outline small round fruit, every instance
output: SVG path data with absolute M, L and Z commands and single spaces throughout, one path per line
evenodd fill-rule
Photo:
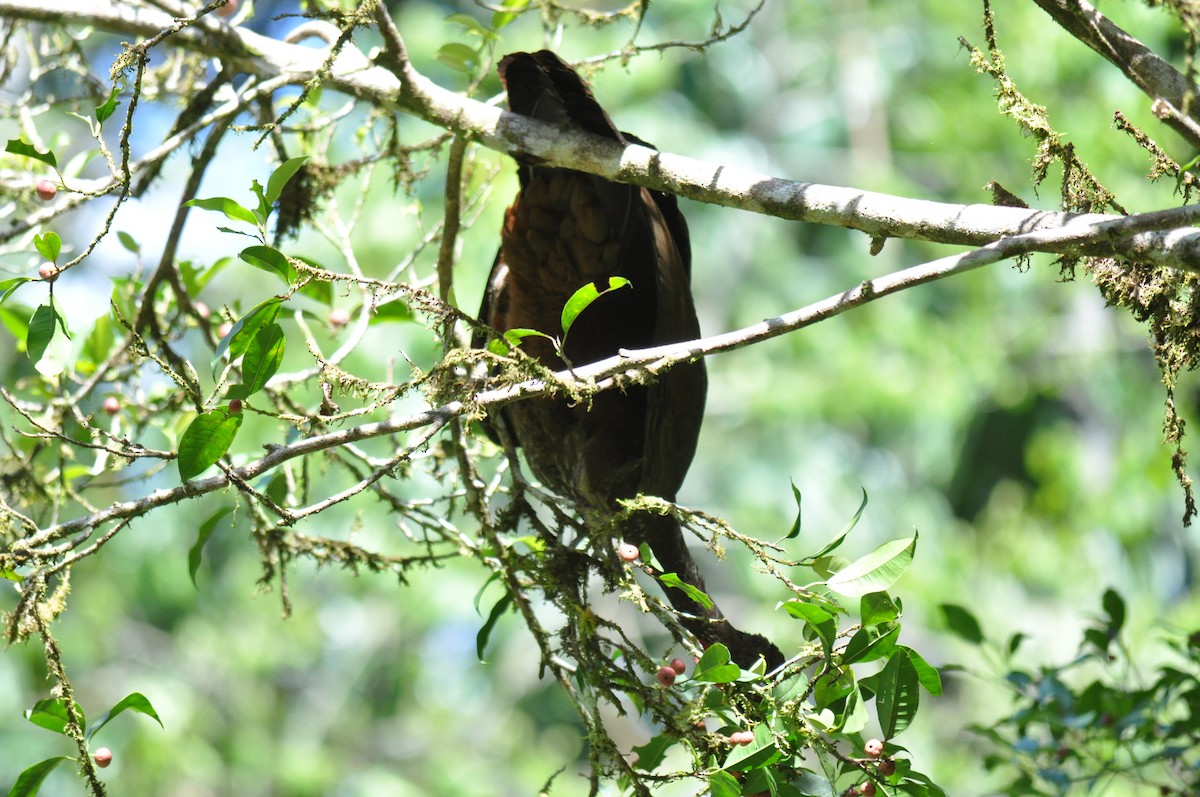
M 218 326 L 217 333 L 220 338 L 224 338 L 228 336 L 232 330 L 232 324 L 226 320 Z
M 220 16 L 227 18 L 231 17 L 237 12 L 239 3 L 238 0 L 229 0 L 226 4 L 216 9 L 216 13 Z
M 193 307 L 197 315 L 201 318 L 207 320 L 211 314 L 210 308 L 203 302 L 197 301 L 193 303 Z
M 629 543 L 621 543 L 618 548 L 618 554 L 621 559 L 626 562 L 634 562 L 639 558 L 640 552 L 637 546 Z
M 102 407 L 104 412 L 110 415 L 115 415 L 120 411 L 121 407 L 120 400 L 115 396 L 109 396 L 104 399 Z
M 340 328 L 349 322 L 351 317 L 349 311 L 343 308 L 335 308 L 330 312 L 328 320 L 331 326 L 335 328 Z
M 43 179 L 37 183 L 35 191 L 40 200 L 47 202 L 51 201 L 55 198 L 57 191 L 57 187 L 55 183 L 48 179 Z
M 870 781 L 867 781 L 860 785 L 859 792 L 864 797 L 872 797 L 876 792 L 876 787 L 874 783 Z
M 241 413 L 243 405 L 241 399 L 230 399 L 229 406 L 229 412 L 234 415 Z
M 677 675 L 676 671 L 671 667 L 665 666 L 659 668 L 656 674 L 657 682 L 664 687 L 671 687 L 675 682 Z
M 879 761 L 876 770 L 878 774 L 885 777 L 893 775 L 896 771 L 896 767 L 894 759 L 887 758 Z
M 876 739 L 869 739 L 864 745 L 864 750 L 867 755 L 873 758 L 877 758 L 881 756 L 883 752 L 884 746 L 883 741 Z
M 753 732 L 746 730 L 742 730 L 730 734 L 729 739 L 730 743 L 735 745 L 744 746 L 751 744 L 754 740 L 754 736 Z
M 681 675 L 686 671 L 686 664 L 681 658 L 675 658 L 670 663 L 671 668 L 678 674 Z
M 53 282 L 58 276 L 61 270 L 53 263 L 44 261 L 38 269 L 38 273 L 40 278 L 48 282 Z
M 97 766 L 101 768 L 106 768 L 111 764 L 113 757 L 112 751 L 108 748 L 100 748 L 93 753 L 93 758 Z

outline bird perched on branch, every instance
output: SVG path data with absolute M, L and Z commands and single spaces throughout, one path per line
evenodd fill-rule
M 690 290 L 690 247 L 686 223 L 671 195 L 582 173 L 518 160 L 520 191 L 505 216 L 500 248 L 485 293 L 479 320 L 496 330 L 531 329 L 550 334 L 559 332 L 563 308 L 576 291 L 591 282 L 604 291 L 611 277 L 624 277 L 630 285 L 602 294 L 577 317 L 559 348 L 543 336 L 524 337 L 520 347 L 553 371 L 594 362 L 630 350 L 699 338 L 699 327 Z M 560 398 L 530 398 L 504 407 L 498 420 L 524 452 L 532 473 L 549 488 L 601 515 L 619 511 L 618 500 L 644 494 L 674 500 L 693 457 L 702 420 L 707 382 L 702 360 L 669 370 L 653 383 L 605 391 L 577 405 Z M 555 125 L 579 129 L 622 143 L 645 143 L 617 129 L 572 68 L 550 51 L 509 54 L 498 65 L 511 111 Z M 772 668 L 784 660 L 778 650 L 763 637 L 738 631 L 715 608 L 705 609 L 680 589 L 668 588 L 665 593 L 674 607 L 688 616 L 683 624 L 704 643 L 724 642 L 737 663 L 750 667 L 761 655 Z M 705 585 L 677 522 L 668 516 L 636 512 L 621 530 L 627 542 L 647 543 L 664 569 L 703 591 Z

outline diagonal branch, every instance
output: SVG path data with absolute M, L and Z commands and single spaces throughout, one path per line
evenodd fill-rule
M 1154 101 L 1154 113 L 1195 148 L 1200 148 L 1200 126 L 1193 112 L 1196 91 L 1194 85 L 1170 63 L 1107 18 L 1085 0 L 1035 0 L 1033 1 L 1070 34 L 1113 64 L 1135 85 Z
M 1094 222 L 1076 222 L 1068 227 L 1006 238 L 969 252 L 935 260 L 859 284 L 807 307 L 737 330 L 697 340 L 648 349 L 628 351 L 599 362 L 555 374 L 552 379 L 535 379 L 482 391 L 469 401 L 454 401 L 395 420 L 371 423 L 306 438 L 284 446 L 273 446 L 263 458 L 228 472 L 246 482 L 292 459 L 374 437 L 393 435 L 467 416 L 517 400 L 569 391 L 577 393 L 594 392 L 620 385 L 630 379 L 658 375 L 679 364 L 712 354 L 734 350 L 810 326 L 856 307 L 912 287 L 965 272 L 1057 244 L 1107 240 L 1113 242 L 1162 225 L 1180 226 L 1200 222 L 1200 204 L 1179 208 Z M 37 548 L 65 536 L 113 522 L 143 515 L 156 508 L 224 489 L 231 481 L 230 475 L 222 474 L 157 491 L 140 499 L 115 503 L 100 511 L 51 526 L 18 540 L 0 558 L 5 567 L 16 566 Z
M 627 147 L 577 131 L 566 131 L 530 118 L 514 115 L 442 88 L 420 74 L 407 59 L 394 28 L 389 26 L 385 60 L 395 71 L 374 65 L 356 49 L 346 47 L 328 70 L 326 85 L 382 109 L 408 113 L 481 142 L 486 147 L 521 158 L 544 162 L 673 193 L 699 201 L 776 216 L 783 219 L 827 224 L 859 230 L 877 239 L 892 237 L 977 246 L 1008 236 L 1108 220 L 1117 216 L 1071 214 L 978 204 L 964 205 L 918 200 L 850 188 L 793 181 L 633 145 Z M 283 42 L 206 17 L 174 34 L 171 43 L 214 55 L 244 71 L 269 79 L 284 78 L 303 85 L 326 67 L 327 51 Z M 63 23 L 84 21 L 110 33 L 150 37 L 175 24 L 170 15 L 126 2 L 94 2 L 90 0 L 0 0 L 0 17 Z M 1037 250 L 1079 256 L 1114 256 L 1200 272 L 1200 230 L 1164 229 L 1103 242 L 1050 237 Z

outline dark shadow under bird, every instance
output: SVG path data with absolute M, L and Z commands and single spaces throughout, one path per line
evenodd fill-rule
M 601 296 L 576 319 L 560 353 L 543 337 L 524 337 L 521 349 L 552 370 L 588 364 L 617 354 L 620 349 L 638 349 L 699 338 L 699 328 L 690 288 L 690 248 L 687 227 L 673 196 L 575 171 L 519 162 L 520 191 L 505 216 L 501 246 L 491 273 L 479 317 L 484 324 L 500 332 L 524 327 L 552 334 L 560 330 L 561 310 L 576 290 L 591 282 L 603 289 L 612 275 L 626 278 L 632 285 Z M 548 488 L 602 517 L 619 511 L 618 500 L 644 494 L 674 500 L 692 460 L 702 420 L 707 383 L 703 361 L 673 368 L 652 384 L 605 391 L 578 405 L 561 398 L 531 398 L 505 406 L 496 419 L 525 453 L 531 471 Z M 511 111 L 555 125 L 576 128 L 626 144 L 644 142 L 618 130 L 573 69 L 550 51 L 509 54 L 498 64 Z M 778 649 L 762 636 L 743 633 L 731 625 L 717 608 L 706 609 L 678 589 L 666 589 L 668 600 L 684 615 L 683 623 L 703 644 L 724 643 L 737 663 L 750 667 L 761 655 L 771 669 L 784 661 Z M 703 591 L 704 582 L 676 521 L 668 516 L 637 512 L 622 526 L 622 537 L 633 543 L 647 542 L 664 569 Z

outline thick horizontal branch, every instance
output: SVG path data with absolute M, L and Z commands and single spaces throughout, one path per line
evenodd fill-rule
M 403 82 L 388 70 L 371 64 L 359 51 L 347 47 L 328 71 L 327 85 L 378 107 L 410 113 L 445 128 L 460 131 L 497 151 L 674 193 L 691 199 L 795 220 L 852 228 L 877 238 L 908 238 L 976 247 L 1007 236 L 1114 219 L 1101 214 L 1071 214 L 977 204 L 961 205 L 912 199 L 855 189 L 789 180 L 637 146 L 624 146 L 580 132 L 566 131 L 477 102 L 436 85 L 411 68 L 403 72 Z M 309 81 L 323 68 L 327 51 L 280 41 L 208 17 L 178 32 L 167 42 L 195 48 L 267 78 L 290 77 L 297 85 Z M 173 23 L 171 16 L 126 2 L 104 3 L 91 0 L 0 0 L 0 17 L 60 22 L 86 22 L 100 29 L 124 35 L 150 37 Z M 1120 256 L 1200 272 L 1200 232 L 1193 229 L 1162 229 L 1102 243 L 1071 236 L 1042 243 L 1038 251 L 1072 255 Z
M 706 338 L 648 349 L 627 351 L 599 362 L 556 374 L 553 379 L 531 379 L 520 383 L 481 391 L 470 401 L 455 401 L 401 419 L 369 424 L 310 437 L 285 446 L 273 446 L 264 458 L 230 471 L 234 480 L 248 481 L 289 460 L 370 438 L 399 434 L 522 399 L 568 391 L 599 391 L 623 382 L 656 376 L 682 363 L 736 349 L 807 327 L 862 305 L 906 289 L 1062 243 L 1102 240 L 1114 242 L 1162 224 L 1181 225 L 1200 222 L 1200 204 L 1186 207 L 1025 234 L 1000 240 L 972 251 L 940 259 L 871 280 L 790 313 L 740 329 Z M 221 490 L 232 482 L 225 473 L 156 492 L 137 500 L 116 503 L 101 511 L 46 528 L 15 543 L 7 553 L 15 558 L 30 554 L 39 546 L 116 521 L 137 517 L 159 507 Z

